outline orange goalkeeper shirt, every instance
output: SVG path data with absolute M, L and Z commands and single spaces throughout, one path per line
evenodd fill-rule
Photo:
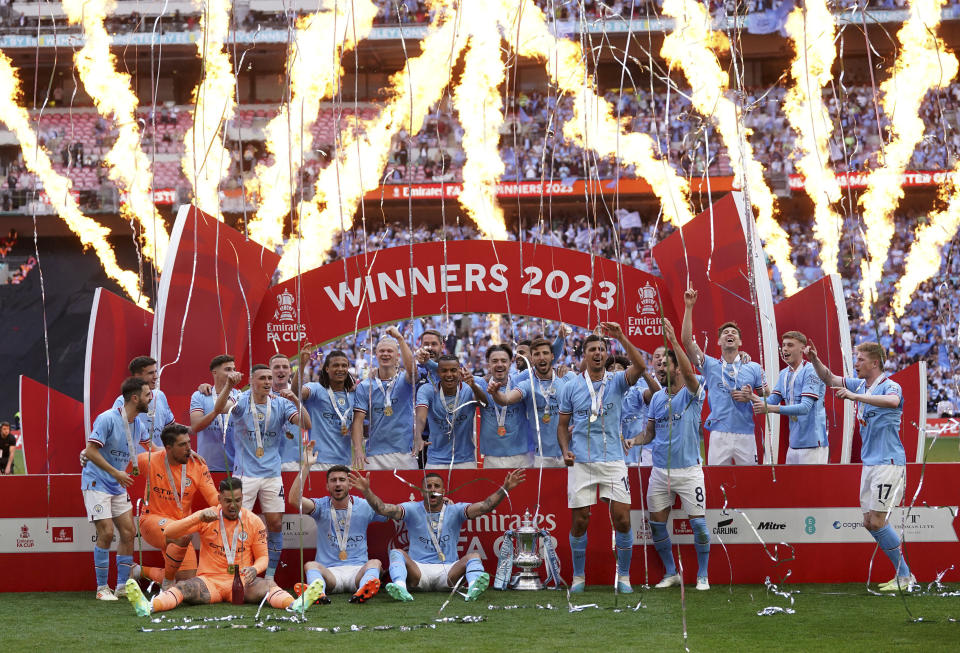
M 210 506 L 215 507 L 219 505 L 218 493 L 214 485 L 207 465 L 191 457 L 186 464 L 170 464 L 170 476 L 168 476 L 166 463 L 166 451 L 138 454 L 138 464 L 141 470 L 148 470 L 149 494 L 148 502 L 142 513 L 158 515 L 172 519 L 181 519 L 191 514 L 193 497 L 198 490 Z M 183 492 L 179 507 L 176 500 L 182 486 Z M 185 470 L 187 479 L 181 478 Z
M 220 529 L 220 519 L 209 522 L 200 522 L 200 510 L 186 518 L 167 524 L 165 532 L 168 538 L 175 539 L 196 532 L 200 534 L 201 544 L 197 575 L 227 574 L 229 564 Z M 223 519 L 227 547 L 233 547 L 235 529 L 240 529 L 236 539 L 234 564 L 238 564 L 241 568 L 253 566 L 257 569 L 258 574 L 264 572 L 268 563 L 266 528 L 262 520 L 256 514 L 242 508 L 237 520 Z

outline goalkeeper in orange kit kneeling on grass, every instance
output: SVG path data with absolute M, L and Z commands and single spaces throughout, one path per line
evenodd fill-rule
M 258 575 L 266 570 L 268 559 L 265 525 L 259 517 L 242 507 L 243 496 L 241 479 L 234 477 L 223 479 L 219 487 L 219 507 L 206 508 L 180 520 L 167 524 L 165 533 L 168 538 L 178 538 L 197 532 L 201 537 L 201 546 L 197 575 L 163 591 L 151 601 L 144 596 L 137 583 L 131 579 L 127 584 L 127 596 L 139 616 L 146 616 L 150 613 L 174 609 L 183 602 L 190 604 L 209 604 L 227 601 L 237 602 L 234 587 L 238 574 L 243 592 L 243 603 L 260 603 L 265 597 L 272 607 L 302 611 L 311 605 L 323 592 L 322 582 L 312 583 L 300 598 L 294 599 L 290 594 Z

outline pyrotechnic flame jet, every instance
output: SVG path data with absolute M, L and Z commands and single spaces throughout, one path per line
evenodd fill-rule
M 882 166 L 871 171 L 867 179 L 867 191 L 860 197 L 868 257 L 861 262 L 861 279 L 862 315 L 865 320 L 870 319 L 870 309 L 877 298 L 876 287 L 881 277 L 895 229 L 893 212 L 903 195 L 902 176 L 917 144 L 924 135 L 924 123 L 919 113 L 923 98 L 929 90 L 946 86 L 958 73 L 958 60 L 935 35 L 941 16 L 941 0 L 910 0 L 910 16 L 897 34 L 901 44 L 891 77 L 881 84 L 882 107 L 889 120 L 891 137 L 880 155 Z
M 463 169 L 463 186 L 458 200 L 486 238 L 505 239 L 507 235 L 503 212 L 496 199 L 497 184 L 505 168 L 499 149 L 500 129 L 504 122 L 499 88 L 504 81 L 506 68 L 501 53 L 501 36 L 498 28 L 497 13 L 481 2 L 468 2 L 463 4 L 462 24 L 470 28 L 470 47 L 466 55 L 463 75 L 452 97 L 464 131 L 462 141 L 466 162 Z
M 356 0 L 337 3 L 334 11 L 313 14 L 298 20 L 296 33 L 289 49 L 287 64 L 290 78 L 290 102 L 282 105 L 279 112 L 265 127 L 265 144 L 267 152 L 273 156 L 273 162 L 256 165 L 255 175 L 247 185 L 248 191 L 259 196 L 259 205 L 255 216 L 248 226 L 249 236 L 271 250 L 283 239 L 283 220 L 291 209 L 292 182 L 313 142 L 311 129 L 318 117 L 322 100 L 332 95 L 337 81 L 342 75 L 341 59 L 344 53 L 350 51 L 369 34 L 378 9 L 370 0 Z
M 833 130 L 833 123 L 823 100 L 822 92 L 832 79 L 832 67 L 836 55 L 835 36 L 835 23 L 825 0 L 806 0 L 804 9 L 798 7 L 788 16 L 785 28 L 797 54 L 789 69 L 793 84 L 784 98 L 784 111 L 798 137 L 798 148 L 802 154 L 796 161 L 797 168 L 804 178 L 804 189 L 814 204 L 814 233 L 820 243 L 820 259 L 824 273 L 829 274 L 838 272 L 839 239 L 842 220 L 832 205 L 841 199 L 841 187 L 829 165 L 829 143 Z
M 0 120 L 16 137 L 19 143 L 26 168 L 40 180 L 49 200 L 59 215 L 73 232 L 77 234 L 85 248 L 92 247 L 97 254 L 107 275 L 118 283 L 133 301 L 143 308 L 148 308 L 147 299 L 140 291 L 137 273 L 119 268 L 113 249 L 106 239 L 111 231 L 82 213 L 71 192 L 72 182 L 54 171 L 49 155 L 38 143 L 36 134 L 30 126 L 29 113 L 17 103 L 20 96 L 19 80 L 10 60 L 4 53 L 0 52 Z
M 84 47 L 75 53 L 74 61 L 82 83 L 95 104 L 100 115 L 115 122 L 117 126 L 117 140 L 104 157 L 110 179 L 116 182 L 125 196 L 121 211 L 127 219 L 133 219 L 139 224 L 143 255 L 161 270 L 169 242 L 167 228 L 154 203 L 152 193 L 152 174 L 149 160 L 141 148 L 140 131 L 136 116 L 138 100 L 130 85 L 130 75 L 116 71 L 116 59 L 110 51 L 110 39 L 104 27 L 105 13 L 114 6 L 113 0 L 64 0 L 63 6 L 71 24 L 82 24 L 85 41 Z
M 960 228 L 960 164 L 959 161 L 950 175 L 950 182 L 941 190 L 941 198 L 947 202 L 947 206 L 944 210 L 930 214 L 928 223 L 917 226 L 914 241 L 909 251 L 905 264 L 904 274 L 897 282 L 892 304 L 893 312 L 899 317 L 903 315 L 914 293 L 922 283 L 938 273 L 943 263 L 943 247 L 952 240 Z M 894 326 L 891 314 L 887 325 L 891 332 Z
M 199 55 L 203 63 L 203 76 L 192 94 L 195 107 L 193 115 L 194 124 L 188 129 L 184 139 L 185 150 L 181 165 L 185 175 L 193 187 L 194 202 L 199 209 L 222 220 L 219 199 L 219 183 L 228 173 L 231 159 L 230 154 L 223 146 L 223 128 L 233 117 L 236 109 L 235 94 L 235 78 L 225 44 L 228 34 L 231 0 L 205 0 L 203 13 L 200 18 L 201 36 L 197 43 Z
M 392 77 L 388 95 L 391 99 L 375 119 L 364 121 L 355 132 L 345 134 L 334 159 L 329 166 L 321 171 L 315 183 L 315 196 L 311 202 L 301 202 L 298 207 L 302 239 L 292 238 L 287 244 L 279 267 L 282 280 L 321 265 L 337 231 L 350 228 L 355 211 L 365 192 L 377 188 L 390 152 L 392 135 L 404 128 L 410 135 L 418 132 L 431 108 L 440 98 L 449 81 L 449 71 L 466 44 L 467 33 L 459 29 L 452 6 L 454 0 L 434 0 L 435 17 L 428 35 L 422 42 L 422 54 L 408 60 L 406 65 Z M 324 205 L 322 212 L 318 205 L 322 201 Z
M 545 62 L 546 72 L 561 93 L 569 94 L 573 101 L 573 115 L 563 126 L 563 136 L 582 148 L 591 150 L 602 156 L 616 156 L 623 165 L 634 167 L 638 175 L 649 182 L 654 193 L 661 201 L 665 219 L 681 226 L 694 217 L 689 204 L 689 183 L 671 168 L 666 159 L 656 158 L 654 142 L 648 134 L 629 131 L 629 120 L 617 122 L 613 106 L 598 94 L 586 67 L 580 44 L 568 39 L 559 39 L 552 33 L 541 9 L 530 0 L 499 0 L 501 24 L 510 46 L 518 56 L 533 58 Z
M 664 0 L 663 13 L 676 19 L 675 27 L 665 38 L 660 53 L 671 66 L 676 65 L 681 69 L 691 86 L 691 102 L 698 112 L 710 118 L 716 126 L 730 155 L 736 184 L 749 190 L 750 201 L 757 211 L 756 222 L 758 235 L 765 243 L 765 249 L 779 269 L 788 295 L 797 291 L 796 271 L 790 257 L 790 243 L 786 233 L 775 220 L 776 205 L 774 196 L 763 177 L 763 168 L 754 156 L 753 149 L 748 140 L 749 130 L 739 125 L 737 106 L 725 94 L 729 85 L 729 75 L 721 68 L 714 50 L 725 51 L 729 49 L 729 43 L 725 35 L 711 29 L 711 19 L 704 5 L 694 0 Z

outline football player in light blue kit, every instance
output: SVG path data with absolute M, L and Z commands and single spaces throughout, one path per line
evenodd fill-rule
M 455 586 L 462 576 L 466 576 L 467 588 L 466 601 L 475 601 L 489 584 L 489 575 L 484 569 L 478 553 L 472 552 L 458 558 L 458 541 L 463 523 L 493 510 L 511 490 L 524 481 L 524 470 L 514 470 L 507 473 L 501 487 L 483 501 L 475 503 L 448 503 L 445 499 L 445 489 L 442 477 L 436 473 L 427 473 L 422 482 L 423 501 L 411 501 L 398 505 L 386 504 L 371 491 L 369 478 L 355 472 L 351 473 L 351 487 L 360 490 L 376 513 L 405 523 L 409 536 L 409 551 L 391 549 L 389 553 L 389 568 L 391 581 L 386 588 L 390 596 L 399 601 L 413 601 L 410 589 L 433 591 Z
M 752 398 L 755 393 L 767 395 L 762 367 L 756 363 L 749 361 L 745 353 L 740 352 L 741 332 L 735 322 L 726 322 L 718 328 L 718 345 L 721 351 L 720 359 L 705 355 L 693 339 L 693 312 L 698 292 L 689 288 L 684 294 L 685 309 L 681 332 L 681 339 L 688 357 L 700 367 L 704 376 L 710 412 L 704 427 L 711 432 L 708 444 L 708 465 L 753 465 L 758 463 Z
M 375 595 L 380 587 L 381 561 L 368 558 L 367 529 L 371 522 L 384 522 L 386 518 L 375 513 L 367 501 L 362 498 L 350 496 L 349 467 L 336 465 L 326 471 L 327 497 L 310 499 L 302 496 L 303 483 L 318 455 L 313 451 L 314 443 L 308 442 L 305 446 L 301 469 L 289 491 L 288 502 L 297 510 L 314 518 L 317 528 L 317 543 L 315 560 L 304 564 L 306 583 L 295 586 L 295 593 L 300 596 L 313 581 L 320 580 L 324 586 L 324 597 L 327 592 L 352 592 L 350 603 L 363 603 Z
M 652 466 L 652 451 L 650 447 L 639 446 L 633 447 L 627 447 L 626 442 L 641 434 L 645 430 L 649 403 L 654 393 L 660 390 L 660 385 L 648 370 L 644 370 L 643 377 L 630 387 L 624 396 L 621 417 L 621 436 L 624 441 L 625 449 L 625 461 L 628 466 Z M 605 367 L 608 372 L 624 371 L 630 364 L 629 359 L 623 356 L 610 356 L 607 360 Z M 654 370 L 658 367 L 655 359 Z M 663 351 L 662 347 L 657 351 Z
M 665 351 L 664 365 L 659 372 L 664 388 L 652 397 L 648 411 L 648 421 L 644 434 L 628 444 L 653 443 L 653 466 L 648 486 L 647 498 L 652 539 L 665 568 L 665 576 L 655 587 L 665 588 L 683 584 L 675 566 L 667 524 L 670 511 L 678 495 L 682 506 L 689 516 L 698 563 L 696 590 L 709 590 L 708 569 L 710 538 L 705 519 L 705 486 L 700 454 L 701 433 L 700 428 L 702 407 L 705 396 L 702 377 L 696 375 L 690 362 L 677 341 L 673 326 L 664 319 L 664 334 L 673 349 Z
M 213 379 L 212 392 L 203 385 L 191 396 L 190 407 L 191 431 L 197 434 L 197 452 L 206 461 L 210 471 L 224 472 L 233 470 L 234 446 L 232 431 L 234 426 L 227 417 L 240 393 L 235 389 L 231 390 L 227 403 L 222 412 L 217 413 L 213 410 L 217 397 L 227 384 L 229 375 L 236 371 L 234 356 L 222 354 L 211 359 L 210 368 Z
M 287 422 L 281 446 L 281 471 L 298 471 L 300 468 L 302 432 L 300 427 Z M 273 378 L 271 390 L 273 394 L 278 394 L 285 390 L 290 389 L 296 394 L 293 384 L 294 377 L 290 359 L 285 355 L 279 352 L 272 355 L 268 362 Z
M 264 578 L 272 582 L 282 554 L 282 519 L 284 508 L 280 453 L 287 423 L 308 426 L 310 419 L 291 390 L 286 390 L 278 395 L 272 395 L 272 372 L 268 366 L 260 364 L 252 366 L 250 389 L 240 394 L 229 415 L 234 425 L 233 433 L 235 450 L 233 474 L 242 480 L 243 508 L 252 511 L 255 501 L 259 499 L 266 527 L 269 559 Z M 218 395 L 214 411 L 219 412 L 225 409 L 232 390 L 243 377 L 238 371 L 228 375 L 227 383 Z
M 506 468 L 529 467 L 533 461 L 533 457 L 528 436 L 528 423 L 525 407 L 519 403 L 502 405 L 493 400 L 491 394 L 501 387 L 508 391 L 512 388 L 513 383 L 508 374 L 512 358 L 512 352 L 508 346 L 501 344 L 489 346 L 485 355 L 490 376 L 484 396 L 484 403 L 480 410 L 480 421 L 478 436 L 480 450 L 484 457 L 484 468 Z
M 601 328 L 620 343 L 632 363 L 625 371 L 611 374 L 605 371 L 607 348 L 604 339 L 595 333 L 588 336 L 583 342 L 583 374 L 565 385 L 560 396 L 559 407 L 558 439 L 565 463 L 568 467 L 568 505 L 571 509 L 570 543 L 573 562 L 573 575 L 570 592 L 582 592 L 585 587 L 585 570 L 588 527 L 592 505 L 596 503 L 598 493 L 601 500 L 609 503 L 615 534 L 617 566 L 617 591 L 624 593 L 632 592 L 629 576 L 633 545 L 630 517 L 630 491 L 623 446 L 620 434 L 623 396 L 637 381 L 646 369 L 642 356 L 626 337 L 618 323 L 602 322 Z
M 133 549 L 136 530 L 133 519 L 131 502 L 127 491 L 139 473 L 136 461 L 136 447 L 138 443 L 150 449 L 150 434 L 137 418 L 148 410 L 152 394 L 149 381 L 136 377 L 129 377 L 122 384 L 120 393 L 125 403 L 119 408 L 112 408 L 100 414 L 94 422 L 83 453 L 88 462 L 82 467 L 81 488 L 88 518 L 95 526 L 94 566 L 97 583 L 96 599 L 112 602 L 125 595 L 125 587 L 133 562 Z M 117 588 L 116 595 L 109 587 L 109 553 L 115 526 L 119 536 L 117 551 Z M 132 461 L 134 465 L 131 476 L 126 471 Z
M 774 390 L 766 400 L 754 393 L 752 400 L 755 414 L 771 413 L 789 416 L 789 446 L 785 460 L 786 464 L 825 464 L 829 462 L 829 446 L 826 427 L 825 394 L 825 385 L 818 376 L 812 364 L 803 360 L 803 349 L 807 344 L 807 337 L 799 331 L 788 331 L 782 335 L 781 357 L 787 365 L 780 373 Z
M 530 431 L 528 438 L 532 443 L 537 454 L 533 462 L 534 467 L 552 467 L 557 468 L 565 466 L 557 437 L 557 430 L 559 410 L 559 395 L 566 384 L 580 377 L 576 374 L 568 371 L 565 375 L 558 375 L 558 371 L 553 367 L 554 355 L 554 348 L 546 338 L 535 338 L 530 345 L 530 357 L 533 368 L 534 381 L 530 380 L 529 375 L 515 377 L 513 390 L 507 391 L 494 381 L 489 384 L 488 391 L 496 402 L 502 405 L 524 404 Z M 539 425 L 539 437 L 536 431 Z
M 355 383 L 349 372 L 349 360 L 344 352 L 336 349 L 327 354 L 319 374 L 319 382 L 304 383 L 300 392 L 304 407 L 308 411 L 312 424 L 310 431 L 310 440 L 316 442 L 315 450 L 318 455 L 317 469 L 327 470 L 334 465 L 350 465 L 352 461 L 351 448 L 352 441 L 351 434 L 355 402 Z
M 471 373 L 461 367 L 457 358 L 452 355 L 441 355 L 438 361 L 439 384 L 435 386 L 429 382 L 419 387 L 417 395 L 414 443 L 414 454 L 418 454 L 425 445 L 429 445 L 425 469 L 444 469 L 453 468 L 476 469 L 476 447 L 473 436 L 476 406 L 486 401 L 485 394 L 475 381 Z M 430 440 L 426 444 L 422 438 L 423 428 L 429 423 Z
M 149 356 L 138 356 L 131 360 L 127 368 L 132 376 L 141 379 L 149 383 L 153 395 L 148 410 L 136 418 L 151 435 L 154 448 L 160 450 L 164 449 L 160 436 L 164 428 L 175 421 L 174 416 L 169 407 L 165 394 L 160 390 L 156 388 L 158 373 L 156 360 Z M 115 401 L 113 408 L 120 408 L 125 404 L 122 394 Z
M 883 349 L 878 343 L 866 342 L 857 346 L 854 367 L 858 378 L 841 377 L 830 372 L 818 357 L 813 343 L 804 348 L 804 353 L 822 381 L 834 390 L 839 398 L 855 402 L 858 421 L 860 425 L 862 470 L 861 475 L 860 502 L 864 517 L 864 525 L 893 564 L 897 574 L 892 580 L 879 586 L 879 590 L 886 592 L 909 592 L 916 589 L 916 579 L 911 572 L 903 555 L 900 537 L 888 522 L 891 511 L 900 504 L 904 493 L 906 477 L 906 462 L 905 451 L 900 438 L 900 428 L 903 409 L 902 388 L 883 373 Z
M 363 379 L 356 387 L 352 435 L 354 459 L 353 466 L 359 469 L 417 469 L 417 458 L 412 454 L 413 438 L 413 395 L 416 370 L 413 353 L 397 328 L 392 325 L 376 345 L 377 369 L 373 377 Z M 369 421 L 369 435 L 365 448 L 363 441 L 363 422 L 366 417 Z M 398 366 L 401 358 L 403 363 L 403 371 Z

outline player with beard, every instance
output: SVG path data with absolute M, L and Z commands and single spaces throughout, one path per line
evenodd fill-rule
M 215 506 L 218 501 L 218 493 L 205 462 L 191 456 L 190 430 L 184 425 L 174 423 L 167 426 L 161 434 L 165 449 L 163 453 L 140 453 L 137 462 L 148 477 L 148 493 L 139 522 L 140 533 L 147 543 L 164 552 L 164 568 L 143 567 L 134 563 L 130 573 L 131 578 L 152 580 L 162 584 L 164 590 L 176 580 L 195 576 L 198 558 L 189 538 L 170 539 L 165 536 L 164 529 L 167 523 L 181 519 L 190 514 L 194 496 L 200 491 L 208 505 Z
M 627 339 L 618 323 L 604 321 L 600 326 L 607 334 L 617 340 L 629 357 L 631 364 L 624 372 L 606 373 L 607 346 L 604 339 L 595 333 L 587 337 L 583 345 L 583 373 L 579 378 L 565 385 L 559 399 L 558 439 L 568 471 L 568 505 L 571 510 L 570 542 L 573 559 L 573 577 L 570 588 L 573 593 L 585 590 L 585 569 L 588 527 L 592 505 L 596 504 L 598 493 L 601 501 L 608 502 L 614 527 L 617 564 L 617 589 L 624 594 L 632 592 L 629 575 L 633 544 L 630 520 L 630 491 L 620 432 L 623 397 L 642 375 L 646 368 L 642 355 Z
M 418 389 L 413 454 L 417 455 L 429 443 L 428 452 L 425 468 L 430 469 L 465 468 L 476 469 L 476 448 L 473 437 L 473 420 L 476 410 L 476 404 L 483 404 L 486 400 L 486 395 L 475 381 L 472 374 L 460 366 L 456 356 L 444 355 L 439 358 L 438 367 L 439 385 L 425 383 Z M 428 423 L 432 436 L 427 444 L 421 436 Z
M 94 566 L 97 583 L 96 599 L 112 601 L 123 595 L 133 562 L 133 551 L 135 528 L 132 516 L 132 506 L 127 491 L 140 471 L 135 452 L 137 442 L 149 449 L 151 440 L 149 432 L 138 417 L 148 411 L 153 396 L 149 381 L 138 377 L 129 377 L 122 384 L 121 393 L 124 403 L 120 408 L 114 407 L 100 414 L 94 422 L 83 454 L 89 462 L 82 467 L 81 488 L 88 518 L 95 526 Z M 109 552 L 116 527 L 119 537 L 117 548 L 117 594 L 109 588 Z M 132 476 L 126 472 L 132 461 Z
M 679 496 L 683 509 L 688 513 L 698 562 L 696 590 L 709 590 L 708 569 L 710 538 L 705 519 L 706 492 L 700 455 L 702 406 L 704 399 L 703 378 L 695 374 L 692 365 L 677 341 L 673 326 L 665 319 L 663 325 L 664 334 L 672 349 L 665 351 L 664 363 L 658 374 L 664 387 L 652 396 L 647 415 L 648 419 L 644 434 L 626 442 L 628 446 L 652 443 L 653 463 L 647 493 L 649 520 L 654 546 L 665 567 L 665 576 L 655 587 L 666 588 L 683 584 L 674 561 L 667 522 L 672 507 Z
M 649 447 L 638 446 L 626 448 L 626 441 L 632 439 L 638 435 L 645 429 L 647 409 L 653 394 L 661 389 L 660 385 L 648 370 L 644 370 L 642 378 L 628 390 L 624 396 L 621 417 L 621 436 L 624 440 L 625 450 L 625 461 L 627 465 L 648 466 L 652 465 L 652 452 Z M 624 371 L 631 364 L 625 356 L 609 356 L 605 368 L 609 372 Z M 656 370 L 656 359 L 654 363 Z
M 266 579 L 257 576 L 267 568 L 268 560 L 266 529 L 259 517 L 242 506 L 245 499 L 241 480 L 235 476 L 223 480 L 219 487 L 219 505 L 198 511 L 183 519 L 169 523 L 166 528 L 167 537 L 182 538 L 198 533 L 201 543 L 198 574 L 163 591 L 151 601 L 146 598 L 133 578 L 127 582 L 127 595 L 138 616 L 147 616 L 152 613 L 171 610 L 183 603 L 202 605 L 234 600 L 235 575 L 238 571 L 243 585 L 243 602 L 256 605 L 264 600 L 274 608 L 304 611 L 323 593 L 320 581 L 313 584 L 296 601 L 291 595 Z
M 528 422 L 528 440 L 533 442 L 536 453 L 533 463 L 534 467 L 565 467 L 557 435 L 559 407 L 558 399 L 564 385 L 580 377 L 571 371 L 561 376 L 553 366 L 554 352 L 549 340 L 538 338 L 531 342 L 529 353 L 534 373 L 533 382 L 529 377 L 516 383 L 512 389 L 506 391 L 495 378 L 488 386 L 488 394 L 500 405 L 509 406 L 523 402 Z M 535 429 L 539 422 L 539 439 Z M 534 400 L 536 404 L 536 414 L 534 414 Z
M 350 496 L 349 467 L 337 465 L 326 471 L 326 485 L 328 496 L 320 498 L 307 498 L 302 495 L 303 482 L 316 458 L 312 442 L 305 446 L 301 470 L 289 491 L 289 504 L 315 520 L 317 528 L 317 542 L 315 560 L 304 564 L 307 585 L 297 583 L 295 593 L 300 594 L 312 583 L 319 580 L 324 587 L 323 603 L 326 592 L 352 592 L 350 603 L 362 603 L 373 597 L 379 590 L 381 561 L 368 558 L 367 531 L 369 523 L 386 521 L 385 517 L 376 514 L 366 499 Z
M 506 474 L 502 487 L 480 503 L 446 503 L 445 488 L 442 477 L 436 473 L 427 473 L 423 480 L 421 490 L 424 497 L 423 501 L 411 501 L 397 505 L 385 503 L 371 491 L 369 478 L 356 472 L 351 473 L 351 487 L 360 490 L 375 512 L 391 519 L 404 522 L 410 536 L 409 551 L 391 549 L 389 555 L 389 567 L 391 582 L 386 589 L 390 596 L 399 601 L 412 601 L 411 589 L 434 591 L 455 586 L 462 576 L 466 576 L 467 586 L 466 601 L 475 601 L 489 584 L 489 574 L 484 571 L 479 555 L 474 552 L 458 557 L 458 542 L 463 523 L 495 509 L 506 495 L 524 480 L 524 470 L 514 470 Z
M 175 418 L 169 407 L 165 394 L 156 387 L 158 376 L 157 361 L 150 356 L 138 356 L 131 360 L 127 368 L 132 376 L 143 380 L 148 383 L 153 394 L 149 407 L 143 414 L 139 415 L 137 419 L 151 435 L 151 440 L 155 449 L 160 450 L 164 447 L 160 436 L 164 427 L 169 424 L 174 422 Z M 122 395 L 115 400 L 113 408 L 121 408 L 125 403 Z

